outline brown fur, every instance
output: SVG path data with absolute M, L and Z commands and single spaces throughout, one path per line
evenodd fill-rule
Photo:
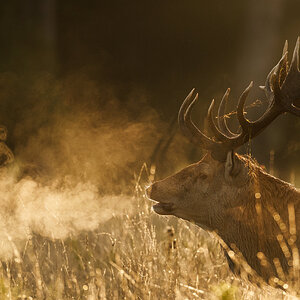
M 215 160 L 208 154 L 200 162 L 190 165 L 177 173 L 153 184 L 147 192 L 150 198 L 164 204 L 153 207 L 157 213 L 174 215 L 187 220 L 193 221 L 204 229 L 215 232 L 227 246 L 229 250 L 240 252 L 252 269 L 265 280 L 269 282 L 272 277 L 278 277 L 284 281 L 289 271 L 292 259 L 292 248 L 300 248 L 300 242 L 290 231 L 290 217 L 287 207 L 290 207 L 290 214 L 294 206 L 296 218 L 296 228 L 300 227 L 300 192 L 290 184 L 272 176 L 250 158 L 234 154 L 234 170 L 227 170 L 228 166 L 226 162 L 222 163 Z M 236 271 L 240 271 L 240 266 L 235 265 L 227 254 L 231 266 Z M 285 276 L 274 265 L 277 257 Z M 230 171 L 230 175 L 225 175 Z

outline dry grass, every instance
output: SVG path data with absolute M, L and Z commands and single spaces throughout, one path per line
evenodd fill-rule
M 114 216 L 99 227 L 95 232 L 83 232 L 78 236 L 71 237 L 65 240 L 50 240 L 34 233 L 26 243 L 21 252 L 15 249 L 15 258 L 9 261 L 2 261 L 0 273 L 0 299 L 159 299 L 293 299 L 281 291 L 268 287 L 260 289 L 249 283 L 234 277 L 229 270 L 224 256 L 217 241 L 195 225 L 173 217 L 161 217 L 152 212 L 150 202 L 144 198 L 142 184 L 136 186 L 136 190 L 132 200 L 135 204 L 135 209 L 121 216 Z

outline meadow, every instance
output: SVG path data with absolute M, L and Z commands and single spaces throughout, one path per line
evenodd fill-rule
M 22 247 L 15 245 L 13 240 L 8 238 L 13 250 L 13 257 L 1 261 L 0 282 L 0 299 L 146 299 L 298 299 L 283 291 L 265 285 L 261 289 L 251 282 L 235 277 L 230 271 L 225 257 L 216 238 L 212 236 L 193 224 L 173 217 L 164 217 L 156 215 L 151 208 L 152 204 L 144 195 L 144 188 L 147 181 L 147 176 L 140 174 L 133 184 L 131 200 L 133 205 L 125 213 L 113 215 L 94 230 L 84 230 L 76 234 L 71 234 L 66 238 L 56 239 L 43 236 L 37 232 L 29 235 L 27 240 L 23 242 Z

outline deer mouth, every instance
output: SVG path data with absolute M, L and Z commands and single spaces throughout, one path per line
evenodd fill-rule
M 174 205 L 173 203 L 169 203 L 158 202 L 153 206 L 153 210 L 158 214 L 165 215 L 173 214 L 172 213 L 174 209 Z

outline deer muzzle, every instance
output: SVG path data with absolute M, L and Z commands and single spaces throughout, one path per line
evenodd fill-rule
M 157 196 L 159 193 L 155 184 L 153 184 L 147 188 L 146 191 L 146 196 L 152 201 L 156 203 L 153 206 L 153 210 L 158 214 L 167 215 L 172 214 L 172 213 L 174 209 L 174 204 L 171 202 L 164 202 L 157 198 L 160 198 Z

